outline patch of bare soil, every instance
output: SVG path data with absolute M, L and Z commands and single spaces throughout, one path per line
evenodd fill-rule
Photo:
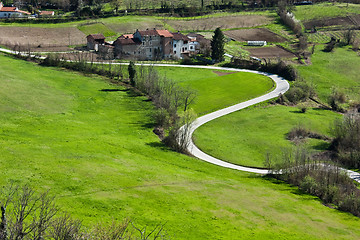
M 286 39 L 274 33 L 267 29 L 263 28 L 260 28 L 256 29 L 245 29 L 235 30 L 225 31 L 224 34 L 232 39 L 236 40 L 237 41 L 257 41 L 278 42 L 284 42 L 287 40 Z
M 28 46 L 39 51 L 49 51 L 55 48 L 61 48 L 61 51 L 64 51 L 70 45 L 77 45 L 86 44 L 86 35 L 76 28 L 48 28 L 26 27 L 0 27 L 0 44 L 9 45 L 15 45 Z
M 259 58 L 291 58 L 295 57 L 295 55 L 289 51 L 286 50 L 276 46 L 277 47 L 257 47 L 245 49 L 250 52 L 251 56 L 253 56 Z
M 271 22 L 271 18 L 265 16 L 257 15 L 240 15 L 236 16 L 212 17 L 198 19 L 184 20 L 174 20 L 170 19 L 163 21 L 167 24 L 178 30 L 190 30 L 194 31 L 207 30 L 213 30 L 219 27 L 223 29 L 237 28 L 244 27 L 253 27 L 262 25 L 267 24 Z
M 353 20 L 349 17 L 348 16 L 346 17 L 326 18 L 321 19 L 317 19 L 309 21 L 303 23 L 306 29 L 311 29 L 313 26 L 318 27 L 322 27 L 337 26 L 341 25 L 342 26 L 348 26 L 355 25 Z M 356 16 L 355 17 L 356 19 Z
M 223 76 L 235 73 L 237 72 L 227 72 L 213 71 L 213 72 L 219 76 Z

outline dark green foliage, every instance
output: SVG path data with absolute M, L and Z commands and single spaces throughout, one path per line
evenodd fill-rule
M 286 99 L 291 103 L 296 104 L 302 101 L 305 101 L 315 96 L 315 91 L 313 87 L 305 81 L 303 80 L 295 82 L 294 83 L 292 86 L 285 94 Z
M 335 138 L 332 143 L 332 147 L 338 154 L 339 161 L 343 164 L 350 167 L 359 168 L 360 166 L 360 116 L 357 112 L 357 114 L 350 114 L 346 115 L 342 121 L 339 120 L 335 122 L 332 131 Z
M 211 41 L 211 47 L 212 53 L 211 55 L 212 59 L 216 61 L 216 62 L 220 62 L 224 60 L 224 50 L 225 38 L 220 28 L 217 28 L 215 29 L 213 37 Z
M 136 73 L 136 69 L 135 65 L 133 61 L 130 61 L 130 63 L 128 67 L 128 71 L 129 75 L 130 83 L 134 88 L 135 85 L 135 79 Z

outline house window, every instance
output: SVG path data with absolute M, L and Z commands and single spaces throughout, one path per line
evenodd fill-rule
M 150 52 L 153 50 L 150 48 L 149 51 Z
M 190 49 L 193 49 L 193 46 L 190 46 Z
M 152 36 L 150 36 L 149 38 L 151 41 L 152 37 Z
M 152 45 L 152 42 L 150 40 L 149 44 Z
M 185 50 L 187 50 L 187 47 L 185 47 Z
M 174 44 L 174 48 L 176 48 L 176 44 Z
M 176 51 L 174 51 L 174 54 L 176 54 Z
M 143 40 L 142 45 L 145 45 L 145 41 L 144 42 Z

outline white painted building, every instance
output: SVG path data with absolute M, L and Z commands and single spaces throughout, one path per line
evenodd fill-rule
M 181 59 L 185 56 L 183 55 L 189 55 L 190 53 L 190 46 L 189 44 L 191 40 L 186 36 L 178 32 L 179 33 L 172 33 L 173 35 L 173 56 L 177 58 Z M 195 46 L 191 45 L 193 49 L 193 47 Z
M 0 18 L 16 18 L 27 17 L 31 15 L 29 12 L 19 10 L 17 7 L 4 7 L 1 1 L 0 4 Z

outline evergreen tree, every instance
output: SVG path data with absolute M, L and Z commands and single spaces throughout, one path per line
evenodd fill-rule
M 212 56 L 211 54 L 212 59 L 216 61 L 216 62 L 220 62 L 224 60 L 224 48 L 225 38 L 220 28 L 216 28 L 216 29 L 214 32 L 213 38 L 212 38 L 211 42 Z
M 136 70 L 135 65 L 133 61 L 130 61 L 130 63 L 128 67 L 128 71 L 129 75 L 130 83 L 132 86 L 135 86 L 135 80 Z

